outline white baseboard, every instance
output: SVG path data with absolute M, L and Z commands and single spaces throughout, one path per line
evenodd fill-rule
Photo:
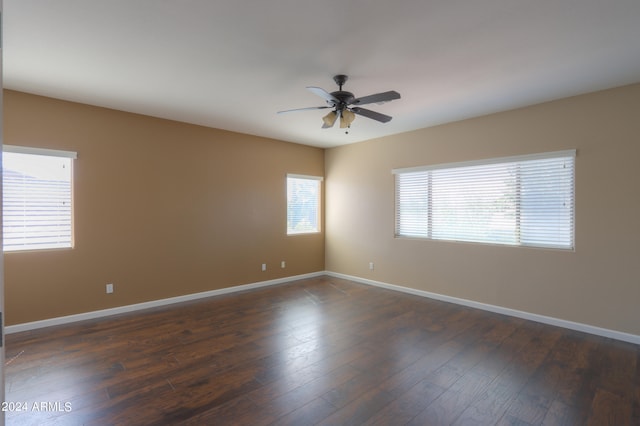
M 326 271 L 326 275 L 350 280 L 361 283 L 420 296 L 470 307 L 478 309 L 524 319 L 555 326 L 627 342 L 635 344 L 640 344 L 640 336 L 628 333 L 607 329 L 585 324 L 507 308 L 439 294 L 386 283 L 349 275 Z
M 13 325 L 5 327 L 5 334 L 15 333 L 52 326 L 66 324 L 91 319 L 99 318 L 157 307 L 204 298 L 248 290 L 285 283 L 302 279 L 311 278 L 326 275 L 324 271 L 317 272 L 253 283 L 208 291 L 152 301 L 89 312 L 25 323 Z

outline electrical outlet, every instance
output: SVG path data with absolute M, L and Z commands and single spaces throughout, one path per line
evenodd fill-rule
M 113 284 L 111 283 L 107 284 L 106 285 L 106 293 L 109 294 L 113 293 L 114 289 Z
M 286 263 L 283 259 L 283 261 L 281 261 L 281 267 L 282 269 L 286 268 Z
M 267 269 L 267 265 L 264 263 L 263 262 L 261 269 L 263 270 L 261 271 L 266 271 Z
M 369 269 L 373 271 L 374 269 L 374 264 L 375 263 L 371 262 L 369 264 Z

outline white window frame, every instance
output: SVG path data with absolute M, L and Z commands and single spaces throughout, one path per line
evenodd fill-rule
M 9 252 L 74 248 L 73 201 L 73 160 L 77 158 L 77 152 L 58 150 L 10 145 L 3 145 L 3 155 L 10 153 L 31 155 L 45 157 L 55 157 L 69 159 L 69 186 L 64 188 L 62 192 L 57 194 L 59 200 L 64 204 L 68 203 L 68 206 L 55 213 L 64 213 L 63 221 L 57 221 L 59 234 L 49 232 L 52 228 L 51 222 L 45 225 L 47 231 L 39 234 L 34 230 L 29 228 L 29 224 L 33 224 L 33 217 L 29 218 L 27 206 L 20 214 L 20 209 L 11 208 L 7 203 L 19 201 L 15 198 L 10 201 L 10 192 L 12 184 L 7 181 L 3 172 L 3 211 L 3 252 Z M 9 222 L 13 216 L 17 221 L 22 215 L 24 232 L 16 234 L 15 229 L 21 227 L 15 224 L 13 231 Z M 19 189 L 29 188 L 32 192 L 32 197 L 37 197 L 37 187 L 31 187 L 27 185 Z M 43 194 L 52 195 L 51 189 L 47 189 Z M 23 196 L 23 202 L 26 203 L 27 198 Z M 44 178 L 42 182 L 51 182 Z M 14 184 L 17 190 L 20 184 Z M 43 197 L 43 201 L 52 202 Z
M 576 150 L 560 151 L 473 161 L 394 169 L 396 217 L 395 236 L 413 238 L 575 250 L 575 164 Z M 507 200 L 504 212 L 494 213 L 496 203 L 485 209 L 480 203 L 491 198 L 493 193 L 499 201 Z M 474 195 L 472 186 L 478 184 L 478 205 L 472 205 L 468 200 Z M 482 222 L 488 215 L 493 215 L 490 222 Z M 508 189 L 508 197 L 502 195 L 504 188 Z M 504 179 L 508 169 L 509 179 Z M 560 204 L 560 194 L 564 196 Z
M 287 205 L 287 235 L 294 235 L 317 234 L 322 231 L 321 221 L 322 217 L 322 185 L 323 177 L 317 176 L 294 174 L 287 174 L 286 177 Z M 297 230 L 291 227 L 291 213 L 290 209 L 291 203 L 291 196 L 290 179 L 303 180 L 317 183 L 316 206 L 316 216 L 315 220 L 316 224 L 315 228 Z

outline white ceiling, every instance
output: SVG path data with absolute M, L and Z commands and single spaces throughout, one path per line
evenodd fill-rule
M 474 1 L 448 0 L 79 0 L 4 0 L 4 86 L 10 89 L 315 146 L 331 147 L 640 81 L 640 0 L 496 0 Z M 357 116 L 348 135 L 338 128 L 320 130 L 325 111 L 309 111 L 277 115 L 278 110 L 324 105 L 324 101 L 304 88 L 316 85 L 330 91 L 338 90 L 331 77 L 339 72 L 350 76 L 344 88 L 359 96 L 390 90 L 401 92 L 402 99 L 369 108 L 395 117 L 387 125 Z

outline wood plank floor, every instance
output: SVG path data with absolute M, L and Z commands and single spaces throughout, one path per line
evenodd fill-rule
M 640 425 L 640 346 L 630 344 L 329 277 L 321 277 L 130 314 L 8 335 L 6 339 L 6 392 L 8 425 L 232 425 L 616 425 Z

